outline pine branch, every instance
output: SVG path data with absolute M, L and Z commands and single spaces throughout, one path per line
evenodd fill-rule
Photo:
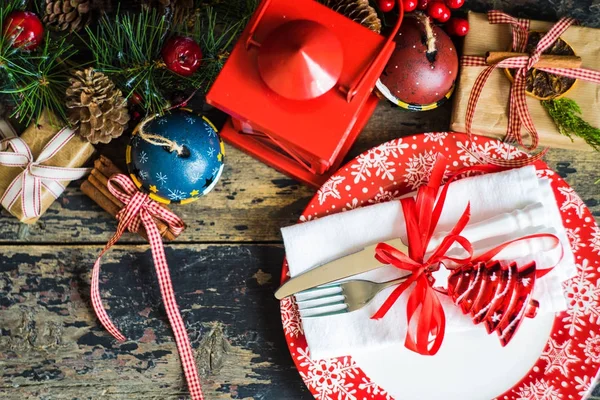
M 171 105 L 168 99 L 168 92 L 180 90 L 190 93 L 197 90 L 205 92 L 219 73 L 228 55 L 233 42 L 243 26 L 246 19 L 231 21 L 222 20 L 211 7 L 200 10 L 191 27 L 186 22 L 178 26 L 172 27 L 168 16 L 159 14 L 155 9 L 144 10 L 134 15 L 117 12 L 115 19 L 109 19 L 105 16 L 100 20 L 96 32 L 87 27 L 88 39 L 84 39 L 93 54 L 96 69 L 110 76 L 128 99 L 135 93 L 141 97 L 143 107 L 149 115 L 161 114 Z M 169 71 L 162 60 L 161 51 L 167 39 L 175 35 L 190 36 L 199 43 L 203 53 L 203 58 L 200 70 L 188 78 Z M 256 0 L 242 0 L 251 3 Z
M 66 116 L 66 110 L 63 99 L 68 82 L 67 66 L 63 63 L 67 61 L 76 53 L 73 47 L 64 40 L 54 40 L 47 32 L 42 43 L 36 50 L 28 51 L 13 46 L 14 39 L 1 34 L 0 41 L 0 94 L 14 105 L 14 110 L 11 116 L 26 124 L 38 118 L 43 109 L 47 109 L 64 120 Z M 4 22 L 10 13 L 23 8 L 23 0 L 14 0 L 0 8 L 0 32 L 4 32 Z
M 573 135 L 583 138 L 595 151 L 600 151 L 600 128 L 593 127 L 587 122 L 581 118 L 581 110 L 579 106 L 574 100 L 565 98 L 543 101 L 542 104 L 546 109 L 557 126 L 560 133 L 567 136 L 572 139 Z

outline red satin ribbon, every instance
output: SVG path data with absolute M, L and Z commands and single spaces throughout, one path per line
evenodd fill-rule
M 409 278 L 395 289 L 371 319 L 382 319 L 398 299 L 411 285 L 415 284 L 409 295 L 407 303 L 407 333 L 404 345 L 409 349 L 423 355 L 435 355 L 442 344 L 445 332 L 445 318 L 444 311 L 433 285 L 435 281 L 431 274 L 439 269 L 439 265 L 445 261 L 449 261 L 462 265 L 470 265 L 490 260 L 501 251 L 515 242 L 542 237 L 553 237 L 556 245 L 560 244 L 555 235 L 543 234 L 531 235 L 505 243 L 474 259 L 472 244 L 460 234 L 468 223 L 470 218 L 470 203 L 466 208 L 456 224 L 429 258 L 425 259 L 427 248 L 441 215 L 450 183 L 467 171 L 480 171 L 485 173 L 502 171 L 504 168 L 494 165 L 480 165 L 464 168 L 453 174 L 438 195 L 445 172 L 445 163 L 439 154 L 432 171 L 429 183 L 418 190 L 416 198 L 400 199 L 405 220 L 408 242 L 409 255 L 383 242 L 376 247 L 375 257 L 379 262 L 392 265 L 399 269 L 411 272 Z M 467 256 L 463 258 L 447 257 L 446 253 L 454 243 L 458 243 L 466 252 Z M 538 271 L 538 276 L 542 276 L 553 268 Z

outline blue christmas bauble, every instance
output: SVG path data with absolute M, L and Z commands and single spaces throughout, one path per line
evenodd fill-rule
M 142 123 L 135 129 L 130 143 L 127 147 L 126 159 L 130 176 L 139 189 L 149 194 L 152 199 L 166 204 L 173 203 L 185 204 L 196 200 L 213 189 L 221 175 L 224 167 L 224 146 L 214 125 L 205 117 L 184 109 L 180 109 Z

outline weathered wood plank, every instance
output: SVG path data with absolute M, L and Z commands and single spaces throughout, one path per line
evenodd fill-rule
M 280 227 L 294 223 L 314 193 L 313 189 L 301 185 L 228 145 L 227 167 L 220 183 L 211 194 L 193 204 L 173 207 L 189 226 L 186 231 L 177 242 L 252 241 L 278 241 Z M 115 222 L 80 191 L 74 183 L 35 225 L 29 226 L 19 224 L 4 210 L 0 215 L 0 242 L 61 243 L 77 243 L 85 241 L 104 242 L 108 240 L 115 228 Z M 382 102 L 373 117 L 353 148 L 348 159 L 378 144 L 391 139 L 421 132 L 448 129 L 450 104 L 437 110 L 421 113 L 407 113 Z M 586 202 L 594 214 L 596 220 L 600 222 L 600 185 L 594 185 L 594 181 L 600 177 L 598 153 L 560 150 L 552 149 L 547 157 L 550 166 L 566 178 Z M 125 141 L 121 140 L 102 151 L 120 155 Z M 122 240 L 126 242 L 142 242 L 136 235 L 126 235 Z
M 103 261 L 102 291 L 109 314 L 129 340 L 119 345 L 100 325 L 93 314 L 89 300 L 90 269 L 100 247 L 81 246 L 30 247 L 3 246 L 0 262 L 0 398 L 13 400 L 32 399 L 178 399 L 184 395 L 185 389 L 177 352 L 166 318 L 147 246 L 119 246 L 109 253 Z M 253 398 L 258 399 L 311 399 L 291 361 L 283 335 L 277 302 L 272 295 L 280 274 L 283 249 L 277 245 L 191 246 L 174 245 L 166 248 L 177 298 L 193 344 L 207 399 Z

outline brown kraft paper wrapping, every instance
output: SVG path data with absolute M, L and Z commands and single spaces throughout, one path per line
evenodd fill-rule
M 43 165 L 75 168 L 80 167 L 92 156 L 95 150 L 92 144 L 82 138 L 76 134 L 56 155 L 44 163 Z M 56 117 L 51 116 L 49 111 L 44 111 L 38 120 L 37 124 L 32 123 L 20 136 L 28 145 L 35 160 L 48 141 L 61 129 L 54 121 L 59 121 Z M 23 168 L 0 166 L 0 198 L 15 178 L 22 172 Z M 13 215 L 21 222 L 29 224 L 36 222 L 38 218 L 25 218 L 22 213 L 21 200 L 18 199 L 9 211 Z M 50 206 L 57 199 L 42 186 L 41 199 L 41 214 L 43 215 Z M 60 182 L 65 186 L 69 185 L 69 181 Z M 49 121 L 53 121 L 52 125 Z
M 502 68 L 498 68 L 491 74 L 484 87 L 477 105 L 472 127 L 473 133 L 503 139 L 506 135 L 508 120 L 508 108 L 511 83 Z M 470 25 L 470 32 L 465 38 L 463 55 L 484 56 L 491 51 L 508 51 L 513 41 L 509 24 L 489 24 L 486 14 L 469 12 L 468 18 Z M 570 149 L 593 150 L 583 139 L 574 136 L 573 141 L 568 137 L 560 133 L 540 101 L 530 96 L 526 96 L 528 108 L 539 136 L 540 147 L 553 147 Z M 582 57 L 582 68 L 600 69 L 600 29 L 572 26 L 560 37 L 573 47 L 577 56 Z M 471 90 L 477 77 L 485 67 L 461 67 L 458 84 L 456 89 L 451 120 L 451 130 L 465 133 L 465 124 L 466 110 Z M 582 118 L 593 126 L 600 127 L 600 85 L 578 80 L 565 96 L 577 102 L 582 111 Z M 553 23 L 532 20 L 530 30 L 535 31 L 547 31 L 552 27 Z M 523 127 L 522 132 L 526 144 L 530 143 L 530 139 Z

